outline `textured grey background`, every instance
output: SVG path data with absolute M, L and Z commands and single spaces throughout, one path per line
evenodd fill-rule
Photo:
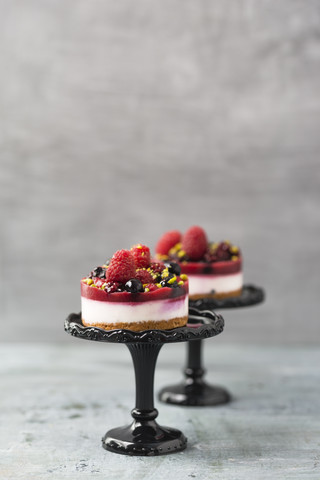
M 52 340 L 71 341 L 61 327 L 67 313 L 80 310 L 79 279 L 116 250 L 140 241 L 153 246 L 163 230 L 199 224 L 206 228 L 211 239 L 228 238 L 241 246 L 245 257 L 245 280 L 265 286 L 269 299 L 264 306 L 249 310 L 224 312 L 228 328 L 218 341 L 299 342 L 319 342 L 320 175 L 319 170 L 320 136 L 320 2 L 316 0 L 249 0 L 151 1 L 71 0 L 67 2 L 26 0 L 0 0 L 0 52 L 1 231 L 1 282 L 2 340 Z

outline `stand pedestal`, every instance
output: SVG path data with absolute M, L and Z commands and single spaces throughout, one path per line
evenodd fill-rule
M 65 330 L 72 335 L 89 340 L 119 343 L 125 343 L 131 354 L 134 366 L 136 385 L 136 405 L 131 414 L 133 421 L 130 425 L 116 428 L 108 431 L 102 439 L 102 445 L 105 449 L 115 453 L 130 455 L 151 456 L 179 452 L 186 448 L 187 440 L 183 433 L 177 429 L 160 426 L 155 420 L 159 413 L 154 407 L 154 376 L 156 363 L 159 352 L 164 343 L 170 343 L 186 341 L 197 343 L 202 339 L 214 336 L 222 332 L 224 325 L 223 319 L 220 315 L 209 312 L 203 312 L 193 309 L 193 315 L 189 316 L 188 326 L 171 330 L 154 330 L 139 332 L 124 330 L 107 331 L 94 327 L 84 327 L 81 322 L 81 315 L 71 314 L 65 322 Z
M 141 344 L 137 343 L 127 345 L 130 351 L 134 365 L 136 384 L 136 407 L 132 410 L 131 414 L 134 420 L 129 426 L 115 428 L 107 432 L 102 439 L 102 446 L 108 450 L 117 453 L 133 455 L 157 455 L 180 451 L 186 448 L 187 440 L 181 431 L 172 428 L 160 427 L 155 420 L 159 413 L 154 407 L 153 395 L 154 376 L 156 361 L 162 344 Z
M 178 384 L 167 386 L 160 390 L 158 396 L 159 400 L 165 403 L 182 406 L 214 406 L 228 403 L 231 399 L 231 395 L 224 388 L 207 384 L 203 379 L 206 370 L 202 366 L 202 340 L 187 343 L 187 364 L 184 372 L 185 378 L 183 382 Z M 260 303 L 264 300 L 264 293 L 262 289 L 251 285 L 246 285 L 243 289 L 242 294 L 238 297 L 233 297 L 222 299 L 200 299 L 194 302 L 190 301 L 190 306 L 189 313 L 192 314 L 195 306 L 200 311 L 207 312 L 217 308 L 236 308 L 254 305 Z
M 159 400 L 165 403 L 184 406 L 210 406 L 227 403 L 230 399 L 229 393 L 223 388 L 216 386 L 211 386 L 204 381 L 203 378 L 205 371 L 202 367 L 201 357 L 202 341 L 198 341 L 190 342 L 188 345 L 188 355 L 187 366 L 184 371 L 185 377 L 185 381 L 179 384 L 169 386 L 162 389 L 159 393 Z

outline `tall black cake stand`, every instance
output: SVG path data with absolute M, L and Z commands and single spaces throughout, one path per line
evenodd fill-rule
M 126 344 L 131 354 L 135 372 L 136 394 L 136 405 L 132 412 L 133 422 L 129 425 L 112 429 L 107 432 L 102 439 L 102 445 L 105 449 L 115 453 L 134 456 L 151 456 L 179 452 L 186 448 L 187 440 L 182 432 L 174 428 L 160 426 L 155 420 L 159 413 L 154 407 L 154 373 L 158 354 L 163 344 L 168 343 L 184 342 L 197 343 L 202 340 L 219 334 L 223 331 L 224 323 L 222 316 L 213 312 L 193 309 L 188 321 L 187 326 L 170 330 L 152 330 L 137 332 L 122 329 L 109 331 L 94 327 L 84 327 L 81 321 L 81 314 L 70 314 L 65 323 L 65 329 L 69 334 L 86 340 Z
M 182 382 L 162 388 L 158 395 L 159 400 L 168 404 L 183 406 L 212 406 L 221 405 L 227 403 L 231 400 L 231 396 L 228 391 L 224 388 L 217 386 L 210 385 L 204 381 L 205 370 L 202 365 L 202 339 L 187 343 L 187 364 L 184 373 L 185 377 Z M 256 305 L 264 301 L 264 292 L 261 288 L 251 285 L 245 285 L 240 296 L 221 299 L 212 299 L 205 298 L 190 302 L 189 314 L 193 315 L 195 312 L 204 311 L 212 311 L 218 309 L 231 309 Z

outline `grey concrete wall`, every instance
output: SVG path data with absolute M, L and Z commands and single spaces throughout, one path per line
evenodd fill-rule
M 39 1 L 0 0 L 0 50 L 1 240 L 1 340 L 73 341 L 62 330 L 63 321 L 68 312 L 80 310 L 79 279 L 116 250 L 140 241 L 153 246 L 163 230 L 201 224 L 212 239 L 228 238 L 241 246 L 245 257 L 245 280 L 265 286 L 269 299 L 263 307 L 242 311 L 225 312 L 227 329 L 218 341 L 319 342 L 319 246 L 320 224 L 319 206 L 320 100 L 320 4 L 318 0 L 166 1 L 97 0 Z

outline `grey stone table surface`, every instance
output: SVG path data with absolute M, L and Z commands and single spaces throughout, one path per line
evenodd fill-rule
M 15 479 L 118 479 L 216 479 L 320 479 L 320 353 L 317 347 L 299 346 L 224 345 L 214 339 L 206 341 L 204 352 L 207 381 L 225 386 L 234 396 L 232 403 L 218 407 L 195 408 L 164 405 L 156 401 L 159 412 L 158 423 L 181 429 L 188 436 L 188 447 L 184 452 L 160 457 L 128 457 L 107 452 L 101 448 L 101 437 L 108 429 L 129 423 L 131 410 L 134 405 L 134 379 L 130 356 L 125 346 L 87 342 L 69 337 L 71 342 L 61 345 L 0 344 L 1 354 L 0 370 L 1 384 L 0 409 L 0 480 Z M 179 380 L 185 359 L 185 344 L 165 345 L 160 353 L 156 370 L 155 389 Z

